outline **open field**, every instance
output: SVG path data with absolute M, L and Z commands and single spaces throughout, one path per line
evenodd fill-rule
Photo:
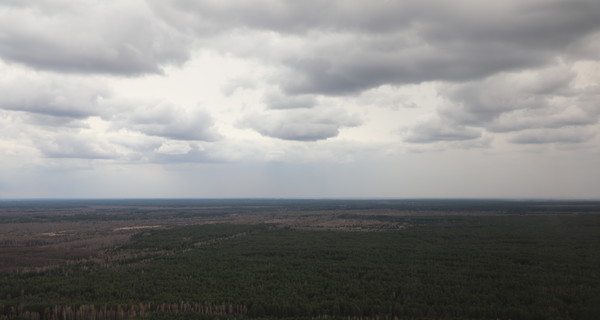
M 29 319 L 126 319 L 133 318 L 172 319 L 176 315 L 182 319 L 309 318 L 313 317 L 431 319 L 591 319 L 600 312 L 600 202 L 520 201 L 418 200 L 413 201 L 355 200 L 80 200 L 76 201 L 0 201 L 0 319 L 22 318 Z

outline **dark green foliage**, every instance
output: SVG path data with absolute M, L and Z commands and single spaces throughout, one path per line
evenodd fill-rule
M 225 224 L 208 224 L 210 225 L 188 226 L 167 230 L 154 230 L 141 232 L 133 236 L 130 243 L 122 248 L 127 249 L 173 250 L 187 249 L 201 246 L 216 241 L 238 236 L 246 235 L 246 233 L 264 231 L 269 227 L 266 225 L 247 225 Z
M 148 315 L 147 319 L 180 319 L 309 318 L 325 315 L 332 317 L 393 317 L 419 319 L 594 319 L 600 312 L 600 216 L 476 216 L 406 217 L 410 227 L 402 230 L 371 232 L 305 231 L 256 226 L 217 224 L 139 233 L 127 248 L 142 250 L 176 250 L 170 254 L 106 269 L 96 269 L 93 264 L 71 266 L 39 273 L 4 275 L 0 282 L 0 310 L 6 310 L 21 303 L 30 311 L 56 305 L 81 305 L 114 306 L 147 303 L 150 310 L 159 311 L 161 305 L 172 304 L 170 311 Z M 183 302 L 197 305 L 184 308 Z
M 0 211 L 5 211 L 0 216 L 0 223 L 19 222 L 23 223 L 34 222 L 83 221 L 143 220 L 153 218 L 167 219 L 172 217 L 187 218 L 201 216 L 223 217 L 228 215 L 270 212 L 276 214 L 282 211 L 301 211 L 309 214 L 321 211 L 339 211 L 343 216 L 347 210 L 389 210 L 403 213 L 430 212 L 465 214 L 491 214 L 519 215 L 544 214 L 600 213 L 600 201 L 553 201 L 549 200 L 525 201 L 483 199 L 479 200 L 465 199 L 348 200 L 322 199 L 317 200 L 301 199 L 296 200 L 288 199 L 79 199 L 47 200 L 42 199 L 18 200 L 0 200 Z M 379 218 L 386 220 L 391 216 L 380 216 Z M 75 212 L 81 209 L 87 213 Z

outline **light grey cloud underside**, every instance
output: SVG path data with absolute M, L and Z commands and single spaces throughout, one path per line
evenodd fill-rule
M 0 78 L 0 109 L 25 112 L 35 114 L 57 117 L 77 119 L 82 119 L 103 113 L 101 106 L 102 100 L 110 97 L 112 93 L 107 87 L 94 81 L 78 79 L 74 80 L 57 76 L 23 76 Z
M 142 105 L 135 108 L 130 112 L 117 114 L 112 117 L 112 126 L 116 129 L 124 129 L 138 131 L 147 135 L 163 137 L 178 140 L 192 140 L 215 141 L 221 138 L 215 127 L 211 116 L 201 109 L 189 110 L 168 104 L 158 103 L 159 104 Z
M 360 120 L 353 116 L 346 113 L 342 110 L 336 108 L 329 110 L 305 110 L 301 109 L 281 110 L 269 110 L 261 113 L 251 114 L 244 118 L 240 124 L 241 128 L 250 128 L 255 130 L 265 136 L 286 140 L 309 141 L 323 140 L 337 136 L 341 128 L 346 127 L 352 127 L 360 124 Z
M 404 137 L 405 142 L 420 143 L 443 141 L 479 139 L 477 132 L 487 131 L 488 133 L 505 134 L 509 142 L 533 144 L 550 143 L 579 143 L 588 141 L 595 136 L 592 128 L 597 125 L 600 118 L 600 87 L 595 86 L 580 88 L 574 86 L 575 76 L 571 66 L 561 65 L 539 70 L 497 74 L 480 81 L 444 85 L 440 90 L 447 98 L 446 104 L 440 107 L 435 118 L 412 126 Z

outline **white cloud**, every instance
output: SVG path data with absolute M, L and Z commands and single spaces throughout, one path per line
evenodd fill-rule
M 193 149 L 190 147 L 189 143 L 181 141 L 164 141 L 156 150 L 157 152 L 162 154 L 177 155 L 186 154 Z

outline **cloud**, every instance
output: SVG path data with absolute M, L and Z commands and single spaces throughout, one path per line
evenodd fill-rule
M 486 125 L 486 129 L 491 132 L 508 132 L 524 130 L 532 128 L 547 128 L 549 129 L 567 127 L 592 125 L 597 122 L 597 117 L 593 116 L 579 107 L 571 104 L 564 104 L 566 105 L 549 106 L 546 108 L 516 110 L 509 112 L 500 114 L 494 121 Z
M 428 143 L 444 141 L 457 141 L 472 140 L 480 138 L 482 135 L 482 131 L 475 128 L 461 126 L 456 124 L 452 124 L 444 121 L 438 118 L 429 118 L 409 128 L 406 131 L 404 135 L 404 141 L 412 143 Z
M 565 94 L 569 87 L 570 82 L 574 79 L 575 75 L 568 66 L 560 66 L 547 69 L 498 74 L 481 81 L 449 85 L 442 92 L 456 104 L 444 111 L 447 117 L 466 124 L 479 125 L 496 121 L 500 115 L 516 111 L 546 109 L 556 103 L 555 96 Z
M 233 95 L 237 90 L 244 89 L 257 89 L 257 80 L 253 77 L 249 75 L 243 75 L 245 76 L 240 76 L 233 79 L 230 79 L 222 86 L 221 91 L 224 95 L 229 96 Z
M 520 144 L 539 144 L 558 143 L 563 144 L 580 143 L 585 142 L 593 138 L 597 133 L 587 128 L 561 128 L 559 129 L 536 129 L 530 130 L 520 133 L 509 139 L 510 142 Z
M 77 78 L 76 79 L 52 75 L 28 74 L 29 75 L 0 76 L 0 109 L 25 112 L 34 114 L 57 117 L 81 119 L 101 113 L 102 100 L 110 97 L 112 93 L 107 87 L 102 84 L 92 80 Z
M 165 141 L 155 150 L 157 153 L 169 155 L 176 155 L 187 154 L 192 148 L 189 143 L 182 141 Z
M 225 196 L 282 194 L 299 197 L 318 184 L 324 196 L 435 196 L 558 196 L 571 195 L 566 177 L 580 194 L 598 197 L 597 156 L 600 125 L 600 2 L 595 0 L 511 0 L 487 2 L 476 0 L 312 0 L 300 1 L 130 0 L 124 1 L 10 0 L 0 1 L 0 154 L 9 196 L 55 195 L 110 196 Z M 72 186 L 48 177 L 47 168 L 73 175 Z M 56 189 L 42 181 L 57 181 L 65 190 L 31 192 L 31 184 Z M 469 187 L 457 191 L 455 181 L 473 174 Z M 245 185 L 231 192 L 232 181 L 243 181 Z M 294 191 L 285 191 L 285 185 L 302 185 Z M 359 179 L 347 172 L 367 172 Z M 514 185 L 527 185 L 526 189 L 515 191 Z M 81 185 L 91 186 L 88 191 L 79 191 Z M 421 184 L 421 191 L 413 191 L 414 184 Z
M 317 102 L 315 97 L 312 95 L 285 95 L 279 91 L 271 91 L 264 96 L 263 100 L 270 109 L 290 109 L 307 108 L 311 108 L 315 106 Z
M 239 0 L 220 2 L 207 0 L 195 1 L 184 0 L 168 2 L 152 0 L 151 5 L 157 14 L 162 16 L 168 22 L 181 28 L 186 27 L 199 33 L 218 30 L 223 27 L 268 30 L 292 34 L 304 34 L 316 29 L 326 30 L 330 32 L 351 31 L 358 33 L 388 33 L 409 28 L 418 23 L 423 24 L 432 35 L 488 38 L 492 35 L 512 36 L 520 30 L 519 39 L 525 42 L 532 40 L 546 42 L 541 36 L 567 38 L 589 29 L 596 14 L 597 3 L 585 0 L 573 1 L 545 1 L 537 0 L 524 2 L 516 0 L 504 1 L 500 4 L 483 4 L 475 0 L 457 0 L 435 1 L 404 0 L 391 2 L 383 0 L 372 1 L 368 4 L 357 0 L 336 0 L 326 1 L 310 0 L 299 3 L 279 0 L 260 0 L 249 3 Z M 463 31 L 466 35 L 457 34 L 456 30 Z M 442 26 L 453 26 L 445 31 Z M 476 25 L 480 28 L 471 28 Z
M 490 5 L 471 0 L 447 1 L 424 1 L 408 0 L 392 2 L 381 0 L 367 3 L 358 1 L 304 1 L 300 3 L 272 0 L 263 0 L 249 4 L 241 1 L 222 3 L 211 1 L 180 1 L 174 2 L 152 1 L 151 5 L 158 16 L 178 30 L 194 34 L 206 46 L 247 58 L 252 57 L 260 59 L 266 64 L 279 67 L 281 74 L 273 79 L 288 94 L 315 94 L 338 95 L 352 94 L 387 84 L 399 85 L 432 81 L 462 82 L 484 78 L 499 72 L 541 67 L 553 63 L 557 57 L 568 58 L 578 52 L 588 51 L 594 40 L 591 36 L 600 31 L 600 3 L 588 0 L 566 1 L 504 1 L 500 4 Z
M 23 121 L 23 122 L 37 127 L 72 128 L 89 128 L 89 124 L 83 120 L 60 116 L 54 116 L 41 114 L 29 113 L 25 113 L 20 115 L 19 119 Z
M 226 161 L 206 150 L 201 145 L 195 144 L 188 144 L 187 147 L 180 145 L 176 147 L 171 144 L 174 142 L 166 142 L 155 152 L 149 155 L 149 161 L 153 163 L 217 163 Z
M 71 159 L 105 160 L 118 161 L 124 163 L 159 163 L 210 162 L 221 161 L 219 157 L 215 156 L 196 141 L 184 140 L 176 140 L 160 136 L 147 135 L 138 131 L 116 131 L 111 127 L 100 130 L 96 124 L 90 124 L 88 119 L 88 126 L 84 128 L 68 127 L 52 128 L 46 127 L 25 127 L 21 141 L 29 140 L 44 158 Z
M 284 140 L 313 141 L 328 139 L 337 136 L 341 127 L 351 127 L 359 125 L 360 121 L 355 117 L 349 115 L 338 109 L 332 110 L 327 109 L 321 110 L 289 109 L 291 110 L 272 110 L 264 111 L 260 113 L 250 114 L 244 118 L 240 125 L 241 127 L 250 128 L 258 132 L 263 135 Z
M 214 141 L 220 139 L 220 135 L 216 130 L 211 116 L 203 110 L 197 108 L 192 110 L 164 103 L 150 103 L 135 107 L 129 112 L 125 112 L 114 115 L 111 119 L 112 127 L 117 130 L 123 129 L 140 132 L 147 135 L 163 137 L 178 140 L 191 140 Z
M 67 158 L 90 159 L 112 159 L 118 156 L 114 147 L 96 136 L 78 130 L 77 134 L 60 133 L 45 139 L 36 139 L 35 141 L 39 149 L 45 157 L 52 158 Z
M 467 44 L 463 44 L 456 48 L 450 48 L 430 43 L 422 39 L 414 43 L 401 44 L 409 41 L 395 36 L 373 39 L 366 36 L 351 36 L 333 45 L 326 35 L 316 39 L 324 45 L 307 52 L 303 58 L 291 61 L 286 64 L 290 71 L 284 72 L 279 80 L 286 92 L 294 94 L 316 93 L 330 95 L 343 95 L 355 93 L 387 84 L 401 85 L 431 81 L 464 81 L 484 77 L 499 71 L 515 69 L 530 65 L 539 65 L 549 58 L 533 54 L 526 54 L 514 51 L 505 51 L 499 55 L 500 48 L 472 48 Z
M 63 159 L 92 159 L 140 162 L 163 162 L 176 152 L 175 146 L 190 140 L 215 141 L 221 137 L 215 127 L 212 117 L 206 112 L 197 108 L 189 108 L 168 103 L 139 99 L 127 99 L 108 86 L 109 81 L 70 74 L 63 75 L 46 72 L 32 72 L 19 68 L 0 66 L 0 71 L 7 71 L 0 74 L 0 117 L 11 125 L 2 136 L 1 142 L 10 143 L 12 149 L 16 149 L 15 145 L 29 146 L 37 157 Z M 210 158 L 206 154 L 201 157 L 195 157 L 196 161 Z
M 60 0 L 58 1 L 36 1 L 11 2 L 0 4 L 0 29 L 2 33 L 0 40 L 0 58 L 40 69 L 68 72 L 131 75 L 161 72 L 162 66 L 169 64 L 178 64 L 188 59 L 191 42 L 185 36 L 154 17 L 143 1 L 105 1 L 101 3 L 93 1 L 81 1 L 75 2 Z
M 302 33 L 314 28 L 321 28 L 333 30 L 341 28 L 347 28 L 380 30 L 389 29 L 399 25 L 407 24 L 410 19 L 401 19 L 411 17 L 410 1 L 392 3 L 381 1 L 374 1 L 368 6 L 358 1 L 313 1 L 293 2 L 266 0 L 259 0 L 252 3 L 237 0 L 224 2 L 206 1 L 179 1 L 167 2 L 154 0 L 150 2 L 156 13 L 175 26 L 190 29 L 200 34 L 223 31 L 223 26 L 233 28 L 244 28 L 264 30 L 274 30 L 284 33 Z M 379 20 L 372 20 L 372 16 L 378 16 Z
M 278 0 L 242 1 L 145 1 L 74 2 L 62 1 L 9 1 L 0 6 L 0 29 L 4 31 L 0 43 L 0 58 L 40 69 L 72 72 L 132 75 L 160 72 L 165 65 L 181 64 L 189 59 L 191 51 L 201 49 L 258 59 L 267 65 L 279 68 L 280 76 L 272 78 L 289 94 L 316 94 L 339 95 L 356 93 L 386 84 L 402 85 L 427 81 L 467 81 L 487 77 L 498 72 L 538 67 L 552 63 L 556 57 L 579 56 L 593 54 L 597 37 L 600 32 L 600 3 L 590 0 L 554 1 L 504 1 L 500 4 L 482 4 L 474 0 L 434 1 L 405 0 L 392 2 L 381 0 L 368 2 L 340 0 L 291 2 Z
M 63 128 L 87 127 L 85 120 L 91 117 L 99 117 L 109 122 L 112 128 L 133 130 L 148 135 L 180 140 L 192 140 L 215 141 L 221 137 L 216 130 L 211 116 L 206 112 L 197 108 L 192 109 L 161 102 L 137 99 L 127 99 L 118 95 L 102 81 L 79 76 L 42 73 L 24 73 L 0 76 L 0 109 L 24 113 L 17 117 L 28 125 Z
M 445 141 L 453 139 L 477 138 L 476 131 L 486 131 L 490 133 L 506 133 L 528 131 L 522 134 L 509 136 L 508 142 L 519 143 L 548 143 L 554 140 L 558 143 L 583 141 L 589 139 L 586 127 L 597 124 L 600 116 L 600 111 L 597 106 L 597 102 L 600 97 L 600 87 L 593 86 L 581 87 L 576 86 L 578 75 L 570 65 L 559 64 L 546 68 L 501 73 L 482 80 L 455 84 L 447 84 L 440 86 L 440 92 L 447 100 L 438 110 L 435 121 L 422 123 L 411 128 L 405 139 L 410 142 L 422 142 Z
M 358 97 L 357 101 L 360 105 L 378 107 L 382 107 L 397 110 L 400 108 L 417 108 L 418 104 L 414 99 L 423 94 L 418 91 L 423 91 L 423 86 L 406 86 L 400 87 L 385 85 L 371 90 L 365 91 Z M 427 92 L 428 96 L 435 95 L 435 91 L 433 92 Z
M 576 43 L 569 47 L 569 55 L 577 59 L 596 60 L 600 59 L 600 31 L 594 33 L 578 39 Z

